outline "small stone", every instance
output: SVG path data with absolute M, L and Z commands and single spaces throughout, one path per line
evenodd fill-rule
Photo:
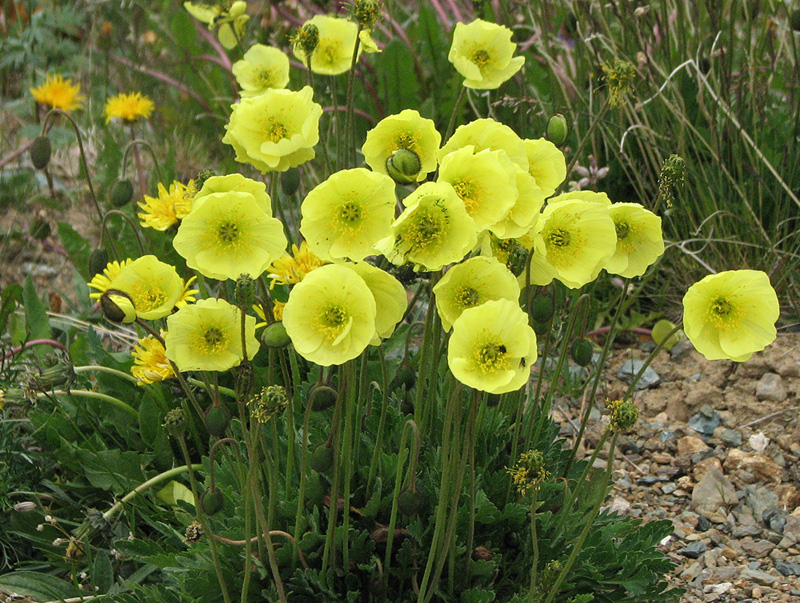
M 644 361 L 637 359 L 630 359 L 623 362 L 619 370 L 617 377 L 624 382 L 630 384 L 635 376 L 641 370 L 644 365 Z M 652 368 L 648 366 L 635 386 L 636 391 L 654 387 L 661 382 L 661 378 Z
M 748 439 L 748 445 L 757 453 L 763 453 L 766 449 L 769 444 L 770 440 L 761 431 L 756 434 L 751 435 Z
M 724 523 L 726 519 L 725 506 L 737 503 L 736 490 L 727 478 L 718 470 L 712 467 L 704 475 L 702 479 L 695 487 L 692 493 L 692 509 L 704 516 L 711 521 L 717 523 Z
M 780 375 L 773 373 L 765 373 L 756 384 L 756 395 L 759 400 L 768 400 L 776 402 L 783 402 L 787 397 L 787 392 Z
M 731 449 L 728 454 L 723 464 L 723 468 L 728 475 L 734 475 L 746 483 L 755 483 L 760 481 L 764 481 L 774 483 L 781 483 L 783 472 L 779 466 L 770 459 L 764 455 L 759 453 L 750 454 L 738 449 Z
M 741 446 L 743 442 L 743 437 L 738 431 L 722 426 L 721 426 L 714 430 L 713 436 L 723 442 L 726 446 L 735 448 Z
M 700 412 L 696 413 L 689 419 L 688 423 L 690 427 L 699 433 L 709 436 L 713 435 L 715 429 L 721 425 L 721 420 L 718 414 L 713 411 L 710 417 L 702 411 L 709 405 L 703 405 Z
M 711 529 L 711 525 L 707 518 L 701 515 L 698 518 L 697 529 L 701 532 L 705 532 Z
M 745 538 L 739 543 L 743 551 L 753 557 L 757 558 L 761 558 L 765 557 L 775 548 L 774 544 L 766 540 L 755 541 L 750 538 Z
M 619 497 L 615 497 L 611 503 L 607 508 L 607 512 L 611 513 L 624 514 L 630 509 L 632 505 L 626 499 Z
M 734 585 L 730 582 L 723 582 L 716 584 L 706 584 L 703 588 L 703 593 L 713 593 L 719 595 L 726 593 Z
M 669 353 L 673 361 L 679 360 L 685 357 L 694 348 L 691 342 L 688 338 L 683 338 L 670 348 Z M 699 375 L 702 377 L 702 374 Z
M 752 525 L 740 525 L 733 529 L 732 536 L 737 539 L 741 539 L 747 537 L 753 536 L 757 536 L 761 534 L 761 530 L 758 526 Z
M 786 522 L 784 526 L 783 534 L 786 536 L 790 535 L 800 539 L 800 516 L 794 515 L 794 513 L 786 517 Z
M 800 576 L 800 564 L 781 561 L 775 561 L 774 565 L 777 570 L 784 576 Z
M 679 455 L 682 456 L 689 455 L 694 453 L 708 450 L 709 448 L 701 438 L 692 435 L 688 435 L 679 439 L 677 443 L 677 450 Z
M 761 570 L 755 569 L 751 569 L 749 567 L 741 572 L 741 577 L 745 579 L 759 584 L 768 586 L 773 584 L 780 579 Z
M 753 511 L 753 515 L 758 521 L 767 522 L 774 513 L 766 517 L 765 514 L 769 511 L 778 508 L 778 495 L 763 486 L 746 486 L 744 490 L 745 494 L 745 501 L 748 507 Z
M 769 520 L 769 526 L 771 530 L 779 534 L 783 534 L 787 520 L 785 516 L 780 514 L 777 514 L 772 516 Z
M 739 555 L 737 551 L 733 548 L 729 546 L 725 546 L 721 551 L 721 555 L 727 559 L 732 560 L 737 559 Z
M 690 581 L 697 577 L 703 569 L 701 563 L 695 561 L 686 569 L 680 574 L 680 577 L 685 580 Z

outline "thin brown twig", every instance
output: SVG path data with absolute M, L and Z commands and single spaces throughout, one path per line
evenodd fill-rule
M 749 427 L 766 421 L 776 417 L 784 413 L 791 411 L 795 411 L 800 410 L 800 406 L 795 406 L 787 408 L 781 410 L 770 414 L 740 426 L 742 428 Z

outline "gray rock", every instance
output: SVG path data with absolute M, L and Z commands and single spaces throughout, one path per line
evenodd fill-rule
M 707 518 L 702 515 L 698 516 L 697 530 L 700 532 L 704 532 L 711 529 L 711 525 Z
M 787 397 L 787 392 L 780 375 L 773 373 L 765 373 L 756 385 L 756 395 L 759 400 L 768 400 L 778 402 L 784 401 Z
M 713 435 L 721 440 L 727 446 L 736 448 L 741 446 L 743 442 L 743 436 L 737 431 L 720 425 L 714 432 Z
M 749 485 L 745 487 L 745 501 L 747 505 L 752 511 L 755 518 L 759 521 L 766 523 L 774 513 L 770 513 L 765 517 L 768 512 L 778 509 L 778 496 L 763 486 L 751 486 Z
M 630 359 L 622 363 L 617 376 L 620 380 L 630 384 L 635 376 L 641 369 L 644 365 L 644 361 L 637 359 Z M 661 380 L 660 376 L 651 367 L 647 367 L 635 387 L 636 390 L 641 390 L 651 388 L 659 384 Z
M 761 529 L 757 526 L 738 526 L 732 530 L 732 536 L 737 539 L 744 538 L 748 536 L 757 536 L 761 534 Z
M 694 349 L 692 344 L 686 337 L 677 342 L 669 351 L 671 357 L 673 361 L 679 360 L 687 355 L 690 351 Z
M 783 534 L 787 521 L 785 516 L 781 514 L 775 514 L 769 521 L 769 525 L 770 529 L 779 534 Z
M 736 490 L 729 480 L 715 467 L 711 467 L 705 473 L 700 482 L 693 488 L 691 508 L 714 523 L 724 523 L 726 519 L 726 506 L 737 504 Z
M 704 404 L 699 411 L 690 418 L 688 422 L 689 426 L 697 432 L 707 436 L 712 436 L 715 430 L 720 426 L 722 422 L 717 412 L 712 409 L 710 413 L 704 412 L 711 408 L 706 404 Z
M 763 585 L 770 586 L 780 579 L 779 577 L 770 575 L 766 572 L 756 569 L 751 569 L 749 568 L 742 571 L 741 577 L 752 582 Z

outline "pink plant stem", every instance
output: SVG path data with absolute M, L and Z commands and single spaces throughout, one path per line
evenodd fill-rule
M 459 22 L 464 21 L 461 13 L 459 8 L 453 0 L 447 0 L 447 2 L 451 8 L 456 18 L 456 21 Z
M 29 142 L 24 143 L 17 149 L 1 159 L 0 160 L 0 168 L 11 162 L 24 153 L 30 149 L 33 144 L 34 140 L 27 141 Z
M 437 0 L 431 0 L 431 3 L 436 11 L 440 21 L 449 31 L 450 25 L 450 20 L 445 12 Z
M 640 328 L 624 329 L 623 332 L 634 333 L 639 335 L 643 335 L 648 337 L 652 337 L 652 332 L 650 329 Z M 595 329 L 586 333 L 586 337 L 596 337 L 596 336 L 609 333 L 611 328 L 609 327 L 600 327 L 602 328 Z
M 49 345 L 64 351 L 68 351 L 64 345 L 57 341 L 49 339 L 39 339 L 35 340 L 32 340 L 22 345 L 12 349 L 4 355 L 2 359 L 6 360 L 10 358 L 24 350 L 37 345 Z

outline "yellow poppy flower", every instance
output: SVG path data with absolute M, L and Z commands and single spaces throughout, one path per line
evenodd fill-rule
M 515 166 L 516 170 L 516 183 L 518 194 L 516 201 L 504 219 L 490 227 L 491 233 L 500 238 L 514 238 L 523 236 L 533 228 L 540 214 L 546 196 L 533 177 L 529 173 L 522 170 L 519 166 Z
M 147 320 L 156 320 L 169 315 L 184 295 L 184 283 L 173 266 L 160 261 L 153 255 L 145 255 L 124 266 L 116 277 L 110 283 L 109 289 L 122 291 L 129 296 L 138 317 Z
M 408 304 L 408 300 L 405 288 L 395 277 L 380 269 L 366 262 L 360 262 L 355 264 L 351 263 L 340 264 L 357 273 L 364 281 L 370 290 L 376 303 L 375 334 L 371 342 L 372 345 L 380 345 L 380 339 L 390 337 L 394 331 L 396 326 L 405 314 Z
M 119 118 L 128 121 L 135 121 L 141 118 L 147 118 L 151 115 L 154 105 L 151 99 L 138 92 L 133 93 L 124 93 L 107 99 L 104 114 L 106 117 L 106 125 L 114 118 Z
M 85 97 L 80 94 L 80 84 L 74 84 L 71 78 L 64 79 L 60 74 L 48 74 L 44 83 L 36 88 L 31 88 L 30 92 L 38 103 L 55 109 L 59 109 L 68 112 L 76 109 L 81 108 L 81 102 Z
M 386 162 L 397 150 L 404 149 L 412 152 L 419 158 L 420 166 L 416 181 L 424 181 L 428 174 L 436 170 L 437 164 L 436 154 L 441 142 L 441 136 L 436 129 L 433 120 L 424 118 L 414 109 L 405 109 L 398 114 L 389 116 L 381 120 L 367 134 L 362 150 L 367 165 L 376 172 L 387 175 Z
M 633 203 L 614 203 L 608 209 L 614 224 L 617 236 L 617 243 L 615 253 L 607 262 L 605 268 L 610 274 L 617 274 L 626 278 L 643 275 L 647 269 L 664 251 L 664 244 L 660 218 L 639 204 Z
M 773 342 L 776 336 L 775 324 L 780 314 L 779 301 L 766 273 L 752 270 L 734 270 L 707 276 L 689 288 L 683 299 L 684 316 L 683 321 L 684 332 L 697 350 L 708 360 L 730 359 L 739 362 L 747 361 L 755 352 L 760 351 Z
M 301 206 L 302 217 L 300 231 L 315 255 L 321 259 L 329 261 L 347 259 L 358 262 L 375 253 L 373 246 L 377 241 L 389 235 L 396 203 L 394 182 L 390 177 L 361 168 L 338 171 L 308 193 Z
M 260 94 L 271 88 L 281 89 L 286 87 L 290 78 L 289 73 L 290 69 L 288 56 L 279 49 L 260 44 L 255 44 L 244 54 L 243 59 L 233 63 L 232 71 L 241 89 L 240 93 L 243 98 Z
M 507 299 L 497 299 L 465 310 L 453 324 L 453 330 L 448 347 L 448 364 L 455 378 L 469 387 L 495 394 L 504 393 L 517 390 L 524 386 L 530 376 L 530 370 L 538 355 L 536 336 L 529 324 L 527 314 L 514 302 Z
M 95 275 L 87 285 L 91 288 L 97 291 L 89 294 L 90 299 L 99 299 L 105 291 L 109 289 L 112 282 L 119 274 L 124 267 L 133 262 L 130 258 L 120 262 L 114 261 L 109 262 L 102 272 Z
M 481 118 L 458 127 L 448 141 L 436 154 L 439 161 L 448 154 L 469 145 L 473 146 L 475 154 L 485 149 L 494 150 L 503 150 L 513 162 L 526 171 L 530 168 L 523 140 L 509 127 L 491 118 Z
M 436 271 L 445 265 L 459 261 L 476 245 L 477 237 L 474 223 L 452 186 L 446 183 L 427 182 L 423 184 L 402 201 L 407 207 L 392 225 L 392 234 L 376 243 L 375 248 L 394 264 L 400 265 L 411 262 L 415 270 Z
M 452 44 L 449 52 L 448 59 L 465 79 L 463 85 L 468 88 L 479 89 L 495 89 L 514 75 L 525 64 L 525 57 L 519 56 L 513 57 L 517 45 L 511 41 L 512 31 L 505 26 L 477 19 L 470 24 L 456 23 Z
M 161 342 L 151 334 L 139 340 L 132 352 L 134 364 L 131 368 L 131 374 L 136 378 L 139 385 L 156 383 L 174 377 L 174 372 L 171 364 L 166 356 L 165 349 Z M 161 336 L 166 334 L 162 331 Z
M 328 264 L 309 273 L 301 282 L 294 286 L 283 310 L 283 324 L 297 352 L 304 358 L 322 366 L 339 365 L 358 356 L 369 344 L 375 333 L 376 306 L 374 297 L 366 283 L 355 271 L 337 264 Z
M 433 288 L 437 310 L 442 321 L 442 325 L 445 331 L 449 331 L 453 323 L 466 309 L 481 305 L 487 301 L 498 299 L 508 299 L 517 303 L 520 293 L 520 288 L 516 278 L 506 266 L 493 257 L 477 256 L 456 265 L 449 269 Z
M 226 193 L 230 192 L 245 193 L 252 195 L 254 201 L 258 208 L 268 215 L 272 215 L 271 198 L 266 192 L 266 184 L 246 177 L 237 173 L 221 176 L 213 176 L 206 179 L 203 184 L 200 190 L 196 192 L 193 200 L 198 201 L 205 196 L 217 193 Z
M 269 89 L 263 94 L 253 97 L 244 98 L 232 107 L 232 112 L 222 141 L 233 146 L 237 161 L 252 165 L 264 173 L 271 171 L 284 171 L 297 166 L 315 157 L 314 147 L 319 139 L 319 121 L 323 107 L 312 101 L 313 89 L 307 86 L 297 92 L 279 89 Z
M 491 227 L 506 217 L 518 198 L 516 171 L 516 166 L 504 151 L 487 149 L 473 153 L 474 147 L 468 145 L 445 156 L 442 160 L 437 181 L 450 183 L 464 204 L 466 210 L 475 223 L 475 228 L 479 232 Z
M 243 359 L 240 309 L 223 300 L 214 298 L 200 300 L 196 304 L 184 307 L 167 319 L 166 355 L 182 372 L 196 370 L 225 371 L 241 363 Z M 252 359 L 258 351 L 259 344 L 255 337 L 255 317 L 245 316 L 245 338 L 247 357 Z
M 566 178 L 566 161 L 563 152 L 551 142 L 543 138 L 533 140 L 527 139 L 523 141 L 529 164 L 529 172 L 543 192 L 545 197 L 550 197 Z
M 481 256 L 494 257 L 502 264 L 510 269 L 514 268 L 520 272 L 516 278 L 521 289 L 529 283 L 533 285 L 544 286 L 550 284 L 557 274 L 556 269 L 539 253 L 534 252 L 531 257 L 529 271 L 526 266 L 527 255 L 534 246 L 535 237 L 532 233 L 535 229 L 516 238 L 499 239 L 490 232 L 485 233 L 480 242 Z M 521 255 L 524 251 L 525 255 Z
M 567 193 L 551 200 L 545 208 L 535 227 L 535 249 L 557 272 L 556 278 L 570 288 L 579 288 L 595 279 L 615 250 L 617 238 L 613 222 L 606 207 L 600 203 L 581 200 L 572 193 Z
M 347 72 L 350 68 L 358 32 L 357 24 L 346 19 L 323 15 L 316 15 L 303 26 L 310 24 L 316 27 L 318 31 L 318 42 L 311 55 L 310 65 L 312 72 L 323 75 L 337 75 Z M 293 46 L 293 54 L 303 65 L 307 64 L 306 53 L 299 43 Z
M 261 209 L 251 193 L 243 192 L 221 192 L 195 196 L 194 206 L 190 214 L 183 219 L 173 241 L 174 248 L 185 259 L 189 267 L 208 277 L 222 280 L 238 278 L 240 274 L 246 273 L 255 278 L 261 275 L 274 260 L 282 255 L 286 247 L 287 242 L 281 222 L 267 214 Z
M 144 196 L 144 201 L 137 202 L 142 211 L 137 214 L 141 221 L 142 226 L 161 231 L 165 231 L 179 222 L 178 213 L 184 213 L 180 210 L 186 203 L 187 187 L 180 182 L 174 181 L 167 190 L 162 183 L 158 183 L 158 197 Z

